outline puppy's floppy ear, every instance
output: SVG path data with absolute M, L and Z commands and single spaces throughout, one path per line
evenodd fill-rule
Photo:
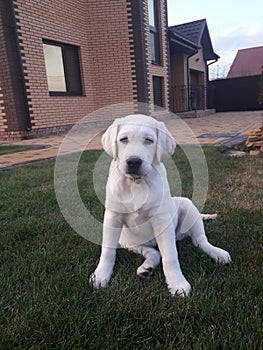
M 157 122 L 157 142 L 156 157 L 156 161 L 159 163 L 168 158 L 173 154 L 176 146 L 176 142 L 171 134 L 168 130 L 163 122 Z
M 119 123 L 115 121 L 105 132 L 102 136 L 101 140 L 104 150 L 114 159 L 116 159 L 118 155 L 117 142 L 117 137 L 119 129 Z

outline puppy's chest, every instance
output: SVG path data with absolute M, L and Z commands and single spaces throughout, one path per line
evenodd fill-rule
M 153 217 L 158 214 L 159 210 L 159 203 L 155 202 L 148 202 L 148 203 L 141 206 L 141 207 L 134 211 L 126 214 L 125 217 L 124 222 L 125 220 L 125 225 L 130 228 L 134 227 L 139 226 L 147 222 Z
M 134 211 L 138 218 L 143 217 L 145 216 L 150 217 L 156 214 L 160 207 L 162 202 L 162 193 L 161 193 L 156 189 L 154 190 L 150 187 L 146 185 L 147 186 L 137 186 L 135 185 L 132 189 L 132 199 L 130 203 L 132 205 L 130 206 L 134 208 Z
M 136 212 L 140 215 L 144 212 L 148 212 L 155 207 L 159 207 L 162 200 L 162 193 L 159 193 L 159 190 L 150 186 L 144 181 L 140 181 L 139 183 L 131 182 L 131 180 L 125 180 L 129 182 L 127 182 L 126 186 L 121 186 L 117 187 L 115 191 L 112 191 L 114 194 L 113 198 L 111 195 L 111 200 L 116 200 L 114 201 L 128 210 L 126 211 L 131 213 Z
M 126 227 L 131 228 L 138 227 L 144 224 L 150 220 L 152 216 L 151 216 L 149 212 L 143 212 L 140 210 L 135 211 L 137 212 L 130 213 L 126 215 L 125 216 L 124 222 Z

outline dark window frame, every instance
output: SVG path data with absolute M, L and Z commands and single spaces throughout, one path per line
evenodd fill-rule
M 165 104 L 164 103 L 164 78 L 159 76 L 154 76 L 152 77 L 153 83 L 153 89 L 154 105 L 154 109 L 156 110 L 164 108 Z
M 161 65 L 160 43 L 159 24 L 159 19 L 160 21 L 159 14 L 159 10 L 158 1 L 156 0 L 152 0 L 153 2 L 154 20 L 155 26 L 152 26 L 149 22 L 150 32 L 151 54 L 152 64 Z M 152 44 L 154 47 L 154 57 L 152 57 L 153 54 L 152 49 Z
M 77 46 L 64 43 L 50 40 L 46 39 L 43 39 L 42 42 L 47 45 L 60 47 L 61 48 L 64 73 L 66 87 L 66 91 L 49 91 L 49 96 L 83 96 L 82 85 L 80 68 L 79 51 L 79 47 Z M 73 54 L 74 63 L 75 67 L 74 66 L 73 77 L 72 74 L 72 66 L 69 62 L 69 56 Z

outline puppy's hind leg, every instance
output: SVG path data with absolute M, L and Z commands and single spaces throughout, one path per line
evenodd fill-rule
M 218 263 L 222 264 L 226 264 L 231 262 L 231 258 L 229 253 L 226 251 L 220 248 L 213 246 L 208 240 L 205 233 L 204 226 L 201 216 L 195 223 L 191 229 L 190 232 L 191 230 L 190 236 L 194 245 L 198 247 L 211 257 L 214 260 Z
M 154 272 L 156 268 L 159 264 L 160 262 L 161 256 L 158 250 L 152 247 L 146 246 L 139 246 L 135 247 L 129 248 L 129 250 L 142 255 L 145 259 L 145 260 L 142 265 L 138 267 L 137 271 L 137 275 L 141 278 L 147 278 L 153 276 Z

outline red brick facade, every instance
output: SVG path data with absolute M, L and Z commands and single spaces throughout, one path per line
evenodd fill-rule
M 124 103 L 146 102 L 153 105 L 153 91 L 152 76 L 160 76 L 163 80 L 163 106 L 168 109 L 168 74 L 166 6 L 166 0 L 158 0 L 160 37 L 161 65 L 155 65 L 151 63 L 149 26 L 148 21 L 148 1 L 124 0 L 113 0 L 109 2 L 102 0 L 64 0 L 29 1 L 19 0 L 8 0 L 9 7 L 2 3 L 0 7 L 2 14 L 0 21 L 0 45 L 6 49 L 1 50 L 0 85 L 0 138 L 15 137 L 18 133 L 22 136 L 62 131 L 78 122 L 81 118 L 98 109 L 108 105 Z M 81 96 L 51 96 L 49 92 L 43 47 L 43 40 L 49 40 L 78 47 L 82 92 Z M 113 120 L 115 115 L 105 115 L 91 114 L 88 121 L 97 123 Z M 9 13 L 10 20 L 16 23 L 16 33 L 10 34 L 7 29 L 9 24 L 5 22 L 5 11 Z M 14 45 L 9 48 L 7 43 L 10 35 L 17 35 Z M 144 76 L 140 78 L 139 70 L 142 55 L 144 58 Z M 138 25 L 144 42 L 143 47 L 138 46 L 139 40 Z M 13 71 L 12 59 L 16 61 L 17 71 Z M 140 79 L 146 80 L 143 90 Z M 154 115 L 154 108 L 150 108 L 150 113 Z M 18 89 L 17 80 L 21 83 Z M 142 14 L 140 20 L 138 14 Z M 12 51 L 16 50 L 16 56 Z
M 153 85 L 152 80 L 154 76 L 163 78 L 163 107 L 168 110 L 169 108 L 169 69 L 168 65 L 169 61 L 168 56 L 168 45 L 167 32 L 166 28 L 168 28 L 167 17 L 167 10 L 166 1 L 158 1 L 159 17 L 159 28 L 163 28 L 160 31 L 160 56 L 161 64 L 159 65 L 149 63 L 149 78 L 148 82 L 149 92 L 149 100 L 151 105 L 151 114 L 154 115 L 160 114 L 160 112 L 154 112 L 153 103 L 154 105 L 153 90 Z M 146 37 L 147 47 L 147 51 L 148 57 L 151 57 L 150 38 L 148 34 Z M 146 23 L 148 24 L 149 19 L 148 18 L 148 10 L 146 10 Z M 148 29 L 146 27 L 146 32 Z

